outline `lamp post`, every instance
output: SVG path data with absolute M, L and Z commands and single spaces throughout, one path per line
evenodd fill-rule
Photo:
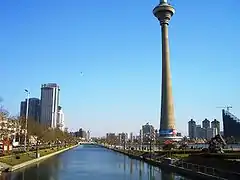
M 29 97 L 30 93 L 26 88 L 25 90 L 27 103 L 26 104 L 26 111 L 25 124 L 25 128 L 24 143 L 24 151 L 26 151 L 27 137 L 27 128 L 28 116 L 29 102 Z

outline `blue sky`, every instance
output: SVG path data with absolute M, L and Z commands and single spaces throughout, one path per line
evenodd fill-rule
M 0 96 L 5 100 L 1 103 L 13 114 L 19 113 L 19 102 L 25 98 L 24 89 L 29 88 L 32 97 L 40 97 L 40 87 L 41 83 L 55 82 L 59 84 L 61 89 L 60 100 L 65 112 L 66 123 L 70 130 L 75 130 L 81 127 L 91 130 L 93 135 L 103 135 L 107 132 L 138 132 L 142 124 L 149 122 L 159 128 L 161 69 L 161 60 L 160 27 L 158 21 L 152 16 L 152 10 L 158 2 L 157 0 L 123 0 L 119 1 L 107 0 L 102 1 L 92 0 L 21 0 L 1 0 L 0 5 L 0 57 L 2 84 L 0 90 Z M 174 102 L 177 128 L 183 133 L 187 133 L 187 123 L 192 117 L 199 122 L 206 117 L 210 119 L 216 118 L 222 121 L 221 116 L 221 110 L 215 107 L 229 105 L 233 106 L 232 112 L 240 118 L 240 70 L 240 56 L 239 52 L 240 42 L 240 14 L 238 10 L 240 0 L 216 1 L 204 1 L 176 0 L 172 2 L 177 10 L 170 23 L 169 31 Z M 82 71 L 85 76 L 80 76 Z

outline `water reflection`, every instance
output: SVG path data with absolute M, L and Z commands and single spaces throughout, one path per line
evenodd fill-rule
M 60 155 L 47 160 L 33 166 L 29 168 L 23 169 L 19 171 L 7 174 L 3 174 L 3 176 L 0 176 L 0 180 L 70 180 L 74 179 L 95 180 L 95 179 L 102 180 L 164 180 L 168 180 L 181 179 L 178 176 L 164 172 L 157 168 L 143 162 L 131 159 L 126 156 L 120 155 L 114 152 L 100 148 L 88 148 L 78 148 L 74 150 L 69 151 Z
M 133 172 L 133 161 L 134 160 L 130 159 L 130 173 L 132 176 Z
M 186 180 L 186 178 L 184 178 L 175 174 L 163 171 L 160 171 L 162 170 L 158 168 L 145 163 L 143 161 L 139 161 L 131 159 L 125 156 L 123 156 L 123 163 L 124 161 L 123 168 L 124 172 L 126 172 L 126 169 L 129 169 L 130 175 L 130 179 L 143 180 L 183 180 L 185 179 Z M 121 167 L 120 165 L 119 167 Z M 132 178 L 133 177 L 135 178 Z
M 46 161 L 41 163 L 41 166 L 39 163 L 34 165 L 35 166 L 31 166 L 31 168 L 25 168 L 20 170 L 13 173 L 3 173 L 3 174 L 0 179 L 1 180 L 28 180 L 32 179 L 37 180 L 58 180 L 58 171 L 61 169 L 62 165 L 60 159 L 56 157 L 54 157 Z M 50 167 L 49 165 L 49 161 L 51 161 Z
M 124 156 L 124 165 L 123 163 L 124 169 L 124 173 L 126 170 L 126 156 Z
M 143 170 L 142 166 L 142 162 L 140 160 L 139 163 L 135 163 L 140 165 L 135 169 L 139 169 L 139 180 L 142 180 L 142 168 Z
M 173 174 L 171 173 L 166 173 L 163 171 L 161 171 L 161 179 L 164 180 L 174 180 L 175 179 Z M 177 179 L 177 178 L 176 177 L 176 179 Z

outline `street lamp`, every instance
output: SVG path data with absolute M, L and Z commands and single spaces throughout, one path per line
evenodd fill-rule
M 24 145 L 24 151 L 26 151 L 27 137 L 27 129 L 28 115 L 29 103 L 29 99 L 30 93 L 26 88 L 25 90 L 27 103 L 26 104 L 26 115 L 25 119 L 26 117 L 25 122 L 25 130 Z

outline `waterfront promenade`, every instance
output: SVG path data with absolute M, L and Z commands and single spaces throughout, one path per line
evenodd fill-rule
M 151 180 L 157 179 L 159 180 L 186 179 L 182 177 L 172 173 L 162 171 L 158 168 L 152 166 L 140 161 L 132 159 L 119 153 L 117 153 L 107 149 L 92 145 L 80 145 L 78 147 L 60 154 L 27 168 L 21 169 L 17 171 L 5 174 L 0 178 L 2 180 L 30 180 L 34 179 L 39 180 L 44 180 L 48 179 L 57 180 L 66 180 L 79 179 L 92 180 L 96 179 L 101 180 Z

